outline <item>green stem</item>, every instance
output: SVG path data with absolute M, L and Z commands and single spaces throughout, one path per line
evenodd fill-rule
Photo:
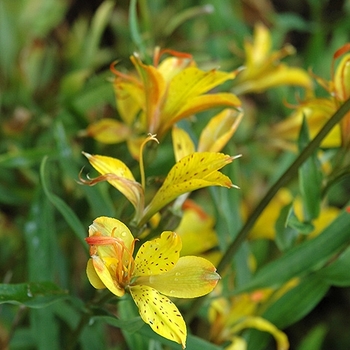
M 286 185 L 298 172 L 299 167 L 317 150 L 322 141 L 336 124 L 340 122 L 345 115 L 350 111 L 350 97 L 326 123 L 312 141 L 304 149 L 295 160 L 270 189 L 262 199 L 239 232 L 222 257 L 217 267 L 218 274 L 223 274 L 225 270 L 229 265 L 238 249 L 247 237 L 250 231 L 263 211 L 278 191 L 280 189 Z M 200 298 L 195 301 L 190 309 L 190 313 L 187 315 L 186 320 L 191 320 L 192 318 L 197 312 L 204 300 L 204 298 Z
M 250 231 L 259 217 L 276 193 L 290 181 L 298 172 L 299 167 L 315 152 L 323 140 L 336 124 L 340 122 L 350 109 L 350 100 L 349 98 L 327 122 L 311 142 L 304 149 L 295 160 L 270 189 L 262 199 L 244 225 L 234 240 L 230 245 L 226 251 L 218 265 L 217 269 L 219 273 L 223 273 L 225 269 L 230 263 L 234 254 L 235 254 L 240 246 L 247 237 Z

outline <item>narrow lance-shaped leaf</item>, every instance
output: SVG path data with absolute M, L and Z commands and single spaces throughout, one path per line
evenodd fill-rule
M 231 162 L 235 158 L 221 153 L 208 152 L 194 153 L 183 158 L 172 167 L 163 184 L 145 210 L 142 218 L 139 224 L 140 226 L 147 222 L 147 220 L 167 204 L 182 194 L 206 187 L 211 186 L 221 186 L 229 188 L 235 187 L 229 178 L 218 171 L 220 169 Z
M 61 289 L 52 282 L 30 282 L 32 283 L 10 284 L 0 284 L 0 304 L 4 303 L 17 304 L 17 305 L 22 304 L 32 308 L 41 308 L 67 297 L 67 291 Z
M 305 219 L 309 221 L 318 217 L 320 211 L 322 180 L 321 166 L 316 153 L 313 153 L 301 166 L 299 170 L 299 184 L 303 202 L 304 211 Z M 304 149 L 309 142 L 310 141 L 309 136 L 308 126 L 304 117 L 300 132 L 299 139 L 299 147 L 300 153 Z

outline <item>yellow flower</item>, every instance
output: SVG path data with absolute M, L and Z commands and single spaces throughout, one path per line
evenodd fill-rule
M 82 152 L 88 159 L 90 164 L 102 175 L 94 179 L 81 180 L 82 183 L 93 185 L 101 181 L 107 181 L 121 192 L 131 202 L 135 209 L 134 223 L 141 227 L 155 214 L 160 211 L 163 207 L 183 194 L 191 192 L 198 189 L 210 186 L 221 186 L 229 188 L 235 187 L 227 176 L 218 171 L 223 167 L 233 161 L 234 157 L 222 153 L 210 152 L 195 152 L 184 157 L 175 164 L 169 172 L 162 185 L 155 194 L 149 204 L 146 207 L 144 202 L 145 194 L 145 180 L 142 157 L 142 150 L 145 143 L 150 140 L 156 140 L 152 134 L 144 142 L 140 150 L 140 170 L 142 178 L 141 184 L 135 180 L 132 173 L 125 163 L 117 159 L 111 157 L 98 155 L 92 155 Z
M 271 35 L 269 31 L 262 23 L 256 25 L 254 33 L 254 38 L 253 42 L 247 40 L 244 45 L 246 57 L 246 60 L 244 64 L 245 68 L 238 76 L 235 82 L 234 91 L 237 95 L 250 92 L 261 92 L 275 86 L 284 85 L 296 85 L 311 89 L 312 83 L 310 76 L 302 69 L 288 66 L 279 62 L 281 58 L 294 53 L 295 49 L 290 45 L 286 45 L 279 51 L 271 52 Z
M 111 119 L 107 121 L 101 120 L 88 128 L 88 134 L 103 142 L 104 138 L 110 143 L 115 142 L 127 141 L 131 152 L 135 149 L 135 144 L 139 144 L 139 138 L 143 137 L 149 133 L 156 134 L 159 139 L 163 137 L 174 123 L 196 113 L 217 107 L 239 107 L 242 103 L 233 93 L 209 93 L 213 89 L 227 81 L 235 78 L 237 72 L 228 73 L 213 69 L 207 72 L 198 68 L 190 55 L 169 50 L 160 51 L 158 47 L 155 52 L 153 65 L 144 64 L 136 53 L 130 58 L 139 76 L 131 74 L 125 74 L 117 70 L 112 65 L 112 71 L 116 76 L 114 80 L 114 87 L 118 110 L 123 123 Z M 161 55 L 169 52 L 171 56 L 159 63 Z M 132 153 L 135 157 L 137 154 Z
M 90 259 L 87 265 L 87 275 L 90 282 L 96 289 L 108 288 L 114 294 L 120 297 L 129 291 L 138 308 L 141 317 L 157 334 L 181 344 L 185 348 L 187 330 L 185 323 L 178 309 L 166 296 L 180 298 L 194 298 L 210 293 L 216 285 L 220 277 L 216 272 L 215 268 L 208 260 L 194 256 L 179 257 L 182 246 L 180 237 L 174 232 L 166 231 L 157 239 L 144 243 L 137 252 L 134 260 L 133 255 L 135 240 L 127 226 L 117 219 L 106 217 L 98 217 L 89 228 L 89 237 L 85 239 L 90 246 Z
M 209 317 L 211 324 L 211 340 L 218 344 L 228 341 L 232 343 L 224 349 L 228 350 L 234 350 L 247 349 L 247 344 L 245 339 L 239 336 L 239 333 L 246 328 L 254 328 L 261 331 L 270 333 L 275 339 L 278 350 L 286 350 L 290 347 L 287 336 L 273 324 L 259 315 L 261 306 L 265 305 L 270 302 L 274 291 L 271 289 L 265 289 L 259 290 L 249 293 L 238 295 L 229 299 L 219 298 L 212 301 L 209 311 Z M 279 297 L 295 285 L 297 281 L 292 280 L 275 293 Z
M 341 47 L 334 53 L 331 74 L 332 78 L 330 82 L 319 77 L 315 77 L 318 83 L 329 93 L 329 97 L 319 98 L 309 95 L 307 99 L 300 104 L 292 115 L 285 120 L 273 126 L 272 131 L 274 142 L 281 145 L 291 148 L 291 144 L 297 139 L 303 118 L 306 118 L 310 132 L 311 138 L 315 136 L 329 119 L 350 96 L 350 52 L 350 42 Z M 339 125 L 335 126 L 323 141 L 321 147 L 337 147 L 341 146 L 350 147 L 350 110 L 342 120 Z M 335 61 L 342 57 L 335 71 L 334 71 Z

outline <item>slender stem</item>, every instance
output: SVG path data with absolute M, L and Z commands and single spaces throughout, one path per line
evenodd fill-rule
M 234 240 L 230 245 L 226 251 L 218 265 L 217 269 L 219 273 L 222 273 L 231 261 L 233 256 L 243 242 L 247 237 L 251 229 L 265 208 L 278 191 L 281 188 L 287 184 L 297 173 L 299 168 L 318 148 L 322 141 L 336 124 L 340 122 L 350 109 L 350 100 L 349 98 L 327 122 L 311 142 L 304 149 L 295 160 L 270 189 L 262 199 L 250 216 Z
M 278 191 L 281 188 L 287 184 L 297 173 L 299 168 L 318 148 L 322 141 L 336 124 L 340 122 L 345 115 L 350 111 L 350 97 L 326 123 L 312 141 L 310 142 L 289 167 L 280 177 L 261 200 L 260 202 L 247 220 L 245 224 L 241 229 L 222 257 L 217 267 L 218 273 L 223 274 L 225 270 L 232 260 L 235 254 L 248 235 L 257 220 L 263 211 Z M 186 316 L 186 321 L 190 322 L 197 313 L 198 310 L 206 298 L 202 297 L 195 300 L 191 307 L 189 312 Z

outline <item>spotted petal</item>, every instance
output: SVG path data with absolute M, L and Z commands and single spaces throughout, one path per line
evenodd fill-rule
M 203 258 L 194 256 L 187 256 L 180 258 L 174 268 L 165 273 L 159 275 L 151 276 L 147 278 L 142 278 L 138 283 L 144 283 L 153 288 L 166 295 L 179 298 L 193 298 L 205 295 L 209 293 L 213 290 L 220 278 L 220 276 L 216 273 L 216 269 L 211 262 Z
M 234 186 L 229 178 L 217 170 L 232 162 L 233 157 L 221 153 L 209 152 L 203 152 L 201 153 L 194 153 L 181 159 L 180 161 L 175 164 L 168 174 L 163 184 L 156 194 L 151 202 L 146 209 L 141 220 L 140 225 L 144 224 L 151 217 L 163 207 L 171 201 L 181 195 L 185 193 L 209 186 L 221 186 L 230 188 Z
M 173 268 L 178 261 L 182 245 L 180 237 L 174 232 L 164 231 L 159 238 L 149 241 L 148 241 L 141 246 L 135 258 L 135 267 L 133 275 L 138 277 L 143 276 L 156 275 L 161 274 Z
M 190 154 L 195 152 L 195 147 L 193 142 L 190 136 L 185 130 L 180 128 L 176 126 L 175 125 L 172 129 L 172 135 L 174 152 L 176 161 L 180 160 L 184 157 L 189 155 Z
M 144 322 L 150 325 L 153 331 L 157 333 L 163 337 L 178 343 L 184 348 L 186 347 L 186 338 L 187 334 L 186 325 L 178 309 L 167 297 L 163 296 L 156 290 L 150 287 L 143 285 L 130 286 L 130 292 L 139 310 L 140 315 Z

